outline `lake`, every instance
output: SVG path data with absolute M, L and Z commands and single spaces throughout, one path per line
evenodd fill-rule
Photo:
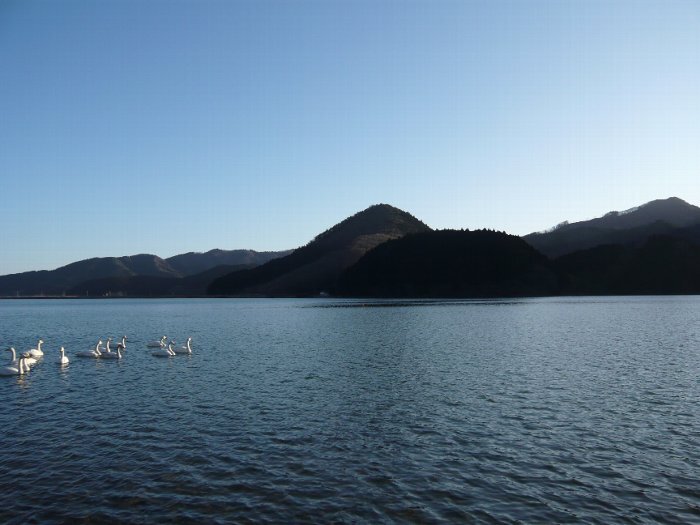
M 101 300 L 0 300 L 0 346 L 27 350 L 43 337 L 45 357 L 25 377 L 0 377 L 3 408 L 0 418 L 0 523 L 172 522 L 187 523 L 274 522 L 678 523 L 700 521 L 700 297 L 615 297 L 460 301 L 257 300 L 253 299 Z M 74 353 L 93 348 L 98 338 L 128 336 L 124 359 L 112 361 L 77 358 Z M 191 335 L 194 354 L 163 359 L 153 358 L 145 343 L 166 334 L 181 344 Z M 71 364 L 62 368 L 56 362 L 60 345 L 64 345 Z

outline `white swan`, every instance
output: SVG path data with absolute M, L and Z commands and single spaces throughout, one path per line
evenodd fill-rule
M 44 355 L 43 350 L 42 352 L 41 347 L 44 342 L 41 338 L 38 342 L 37 347 L 36 349 L 31 349 L 27 352 L 31 355 L 30 356 L 35 358 L 40 357 Z
M 58 360 L 57 359 L 57 363 L 61 365 L 65 365 L 69 363 L 69 360 L 67 356 L 66 358 L 64 346 L 63 348 L 63 345 L 60 349 L 60 354 L 61 354 Z
M 159 341 L 153 341 L 147 344 L 148 349 L 149 348 L 160 348 L 162 349 L 166 347 L 166 344 L 167 336 L 164 335 Z
M 103 357 L 105 353 L 111 353 L 110 342 L 111 344 L 112 338 L 110 337 L 108 337 L 106 341 L 106 344 L 105 351 L 101 353 Z
M 124 351 L 126 348 L 126 341 L 127 337 L 125 335 L 123 337 L 122 335 L 121 341 L 116 345 L 121 347 Z
M 26 358 L 23 357 L 19 359 L 16 367 L 14 366 L 8 366 L 0 368 L 0 376 L 7 376 L 22 375 L 30 370 L 25 364 Z
M 152 352 L 152 356 L 161 357 L 169 357 L 174 356 L 177 354 L 173 351 L 173 347 L 171 342 L 166 350 L 162 348 L 158 350 L 156 350 Z
M 101 347 L 103 343 L 102 340 L 99 340 L 95 347 L 95 349 L 90 351 L 84 351 L 76 353 L 75 355 L 81 357 L 99 358 L 102 354 L 100 350 Z
M 188 337 L 186 344 L 174 350 L 175 353 L 180 354 L 192 354 L 191 344 L 192 338 Z
M 121 359 L 122 357 L 121 350 L 121 346 L 118 346 L 116 352 L 106 352 L 102 353 L 101 358 L 104 359 Z
M 32 357 L 28 357 L 28 353 L 22 355 L 25 359 L 25 366 L 27 369 L 37 363 L 37 359 Z M 6 350 L 12 353 L 12 358 L 9 366 L 18 366 L 18 361 L 15 348 L 11 347 Z

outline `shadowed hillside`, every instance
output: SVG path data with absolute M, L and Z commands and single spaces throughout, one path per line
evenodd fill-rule
M 173 295 L 173 290 L 179 290 L 184 286 L 185 293 L 191 295 L 202 295 L 212 280 L 235 269 L 249 268 L 291 252 L 256 252 L 252 250 L 212 250 L 205 253 L 192 252 L 172 257 L 166 260 L 154 255 L 146 254 L 131 256 L 95 258 L 80 261 L 49 271 L 36 271 L 0 276 L 0 296 L 59 296 L 65 294 L 72 295 L 79 289 L 78 295 L 102 295 L 109 291 L 118 294 L 157 296 L 156 290 L 166 290 L 163 295 Z M 181 282 L 177 279 L 194 275 L 198 285 L 193 287 L 187 278 Z M 207 274 L 211 278 L 206 282 L 200 282 Z
M 221 265 L 198 274 L 181 277 L 166 277 L 141 275 L 96 279 L 83 282 L 68 291 L 68 295 L 95 297 L 133 297 L 204 296 L 209 284 L 215 279 L 230 272 L 254 267 L 250 265 Z
M 27 296 L 38 295 L 60 295 L 66 293 L 69 289 L 90 278 L 121 278 L 139 275 L 154 277 L 178 277 L 179 273 L 164 260 L 156 255 L 140 255 L 120 257 L 93 258 L 69 264 L 54 270 L 29 272 L 0 276 L 0 295 L 6 296 L 21 295 Z
M 281 257 L 289 254 L 291 250 L 282 251 L 260 252 L 252 250 L 225 250 L 215 249 L 203 253 L 197 252 L 190 252 L 178 255 L 165 259 L 169 265 L 183 276 L 197 274 L 216 267 L 227 265 L 231 266 L 238 265 L 250 267 L 261 265 L 273 259 Z
M 355 262 L 368 251 L 381 243 L 412 233 L 430 231 L 429 227 L 408 213 L 386 204 L 379 204 L 371 207 L 350 217 L 317 236 L 314 240 L 285 257 L 273 260 L 256 268 L 232 273 L 214 281 L 208 290 L 211 295 L 271 296 L 311 296 L 333 288 L 340 273 Z
M 578 295 L 643 294 L 700 294 L 700 246 L 686 239 L 667 235 L 653 236 L 640 246 L 607 245 L 578 252 L 561 257 L 553 262 L 567 279 L 561 293 Z
M 573 223 L 563 223 L 549 231 L 530 234 L 522 237 L 531 245 L 549 257 L 555 257 L 606 244 L 641 244 L 653 235 L 668 234 L 680 229 L 688 229 L 689 233 L 693 227 L 700 224 L 700 209 L 676 197 L 667 199 L 652 201 L 634 209 L 623 212 L 611 212 L 600 218 Z
M 554 294 L 558 289 L 558 279 L 547 258 L 538 252 L 517 236 L 485 230 L 473 231 L 442 230 L 411 235 L 382 244 L 370 251 L 342 275 L 336 291 L 340 295 L 362 297 L 483 297 L 532 296 Z

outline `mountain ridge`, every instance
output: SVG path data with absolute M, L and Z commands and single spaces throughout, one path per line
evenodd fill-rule
M 83 259 L 52 270 L 34 271 L 0 276 L 0 296 L 103 296 L 164 297 L 201 295 L 291 297 L 334 293 L 345 295 L 356 293 L 361 296 L 408 296 L 410 289 L 418 296 L 450 297 L 561 294 L 660 293 L 695 293 L 700 264 L 700 208 L 674 197 L 652 201 L 623 212 L 610 212 L 600 217 L 574 223 L 564 223 L 546 232 L 520 237 L 487 230 L 434 230 L 409 213 L 387 204 L 376 204 L 338 222 L 295 250 L 276 252 L 213 249 L 206 252 L 189 252 L 164 259 L 151 254 Z M 362 283 L 361 272 L 382 276 L 384 283 L 378 281 Z M 521 263 L 531 270 L 518 273 L 514 269 Z M 397 274 L 406 281 L 396 281 Z
M 218 260 L 236 261 L 236 255 L 248 262 L 228 264 L 228 266 L 254 266 L 257 254 L 262 254 L 261 259 L 266 261 L 274 258 L 275 254 L 285 254 L 289 252 L 256 252 L 252 250 L 218 250 L 214 257 L 208 257 L 216 249 L 205 253 L 191 252 L 165 259 L 153 254 L 141 254 L 116 257 L 95 257 L 73 262 L 55 269 L 24 272 L 0 276 L 0 296 L 8 297 L 19 296 L 63 296 L 82 283 L 102 279 L 124 279 L 137 276 L 176 279 L 198 274 L 221 265 Z M 178 257 L 188 257 L 187 264 L 178 264 Z M 186 273 L 187 265 L 197 271 Z M 179 266 L 180 270 L 174 267 L 169 260 L 174 260 L 175 266 Z
M 572 223 L 565 221 L 554 227 L 543 232 L 536 232 L 523 236 L 528 243 L 549 257 L 556 257 L 606 244 L 637 244 L 646 240 L 652 235 L 666 233 L 700 224 L 700 209 L 677 197 L 672 197 L 665 199 L 657 199 L 622 212 L 612 211 L 600 217 Z
M 333 287 L 337 278 L 344 269 L 352 265 L 369 250 L 387 240 L 411 233 L 430 230 L 428 226 L 407 212 L 386 204 L 375 204 L 345 219 L 316 236 L 308 243 L 285 257 L 279 258 L 252 269 L 233 273 L 215 280 L 208 289 L 209 295 L 280 296 L 308 296 L 326 292 Z
M 293 250 L 273 251 L 258 251 L 247 249 L 224 250 L 220 249 L 213 249 L 205 252 L 189 252 L 173 256 L 165 259 L 171 267 L 178 271 L 184 276 L 197 274 L 206 271 L 207 269 L 225 265 L 259 265 L 275 258 L 287 255 Z
M 346 270 L 339 279 L 337 291 L 343 297 L 505 297 L 549 295 L 557 291 L 559 278 L 550 260 L 517 236 L 489 230 L 438 230 L 416 233 L 388 241 L 367 252 L 356 264 Z

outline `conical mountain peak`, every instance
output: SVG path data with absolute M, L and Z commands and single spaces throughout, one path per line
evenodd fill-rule
M 311 244 L 340 244 L 349 242 L 361 235 L 368 235 L 383 234 L 392 237 L 399 237 L 407 234 L 431 230 L 428 226 L 410 214 L 400 209 L 387 204 L 375 204 L 347 218 L 315 237 Z
M 350 216 L 317 236 L 310 242 L 286 257 L 274 260 L 256 268 L 236 272 L 218 279 L 211 284 L 210 293 L 217 295 L 280 295 L 285 296 L 314 295 L 332 288 L 339 275 L 368 251 L 387 240 L 401 237 L 408 234 L 430 231 L 430 228 L 407 212 L 386 204 L 377 204 Z

